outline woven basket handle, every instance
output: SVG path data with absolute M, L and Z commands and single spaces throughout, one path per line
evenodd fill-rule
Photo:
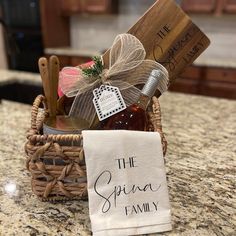
M 40 128 L 41 128 L 43 123 L 43 118 L 42 120 L 38 120 L 38 114 L 40 105 L 43 104 L 43 107 L 45 111 L 47 110 L 47 106 L 45 97 L 42 95 L 38 95 L 34 101 L 31 111 L 31 129 L 37 132 L 38 132 Z
M 42 95 L 38 95 L 35 100 L 32 107 L 31 114 L 31 130 L 28 134 L 27 136 L 30 136 L 34 134 L 38 134 L 43 124 L 43 119 L 40 120 L 38 116 L 39 108 L 42 103 L 45 111 L 45 115 L 47 115 L 47 110 L 48 108 L 46 102 L 46 98 Z M 165 155 L 166 154 L 167 146 L 167 142 L 165 138 L 164 134 L 162 130 L 161 119 L 161 114 L 160 105 L 157 98 L 155 97 L 152 98 L 153 103 L 152 107 L 153 111 L 152 122 L 154 126 L 154 131 L 160 132 L 163 149 L 163 154 Z M 68 140 L 68 138 L 78 142 L 82 139 L 82 135 L 49 135 L 49 137 L 48 138 L 52 140 L 50 141 Z
M 162 129 L 161 116 L 161 109 L 160 104 L 158 99 L 154 96 L 152 99 L 152 113 L 150 117 L 151 120 L 153 125 L 154 131 L 156 131 L 160 133 L 164 156 L 165 156 L 167 149 L 167 142 L 164 134 Z

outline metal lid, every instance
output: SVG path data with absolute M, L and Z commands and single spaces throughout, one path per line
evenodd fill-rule
M 43 128 L 44 134 L 80 134 L 84 129 L 88 129 L 89 125 L 89 124 L 86 120 L 79 118 L 75 117 L 63 116 L 57 116 L 55 117 L 50 117 L 46 118 L 44 123 Z
M 165 78 L 165 74 L 160 70 L 152 70 L 148 79 L 141 92 L 143 93 L 141 94 L 147 95 L 145 96 L 152 97 L 154 95 L 158 85 L 159 81 Z

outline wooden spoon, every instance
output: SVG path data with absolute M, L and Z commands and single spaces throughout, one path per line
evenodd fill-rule
M 60 67 L 58 57 L 54 56 L 51 56 L 49 60 L 49 77 L 50 95 L 50 100 L 49 98 L 50 108 L 49 115 L 52 116 L 56 116 L 57 108 L 57 97 L 58 85 L 59 73 Z
M 38 65 L 42 81 L 44 92 L 46 99 L 47 105 L 50 113 L 51 109 L 50 102 L 49 103 L 50 97 L 50 92 L 49 77 L 48 66 L 48 62 L 46 58 L 45 57 L 41 57 L 38 62 Z

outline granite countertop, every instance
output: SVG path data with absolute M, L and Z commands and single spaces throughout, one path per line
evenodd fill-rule
M 207 236 L 235 235 L 236 216 L 235 181 L 236 135 L 236 101 L 173 93 L 167 93 L 160 98 L 163 116 L 163 127 L 169 144 L 166 159 L 167 180 L 169 189 L 172 212 L 173 231 L 157 235 L 173 236 L 178 235 L 188 236 L 192 235 Z M 24 152 L 25 134 L 30 125 L 30 106 L 4 100 L 0 105 L 0 122 L 1 126 L 0 147 L 0 235 L 56 235 L 83 235 L 91 235 L 87 201 L 74 201 L 54 204 L 46 202 L 42 202 L 32 193 L 30 185 L 30 176 L 25 166 L 26 156 Z
M 0 69 L 0 86 L 13 83 L 22 83 L 27 84 L 40 85 L 42 84 L 40 76 L 38 73 L 34 73 L 21 71 L 8 70 Z

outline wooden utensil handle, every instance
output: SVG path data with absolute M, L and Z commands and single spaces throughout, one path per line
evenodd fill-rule
M 51 56 L 49 60 L 49 76 L 50 94 L 50 101 L 49 99 L 51 109 L 50 116 L 56 116 L 57 110 L 57 101 L 58 95 L 57 97 L 58 85 L 59 73 L 60 67 L 58 58 L 55 56 Z
M 48 62 L 46 58 L 45 57 L 41 57 L 38 61 L 38 65 L 40 74 L 41 76 L 44 92 L 46 99 L 47 105 L 49 110 L 49 114 L 51 110 L 50 101 L 49 103 L 50 97 L 50 92 L 49 77 L 48 66 Z

